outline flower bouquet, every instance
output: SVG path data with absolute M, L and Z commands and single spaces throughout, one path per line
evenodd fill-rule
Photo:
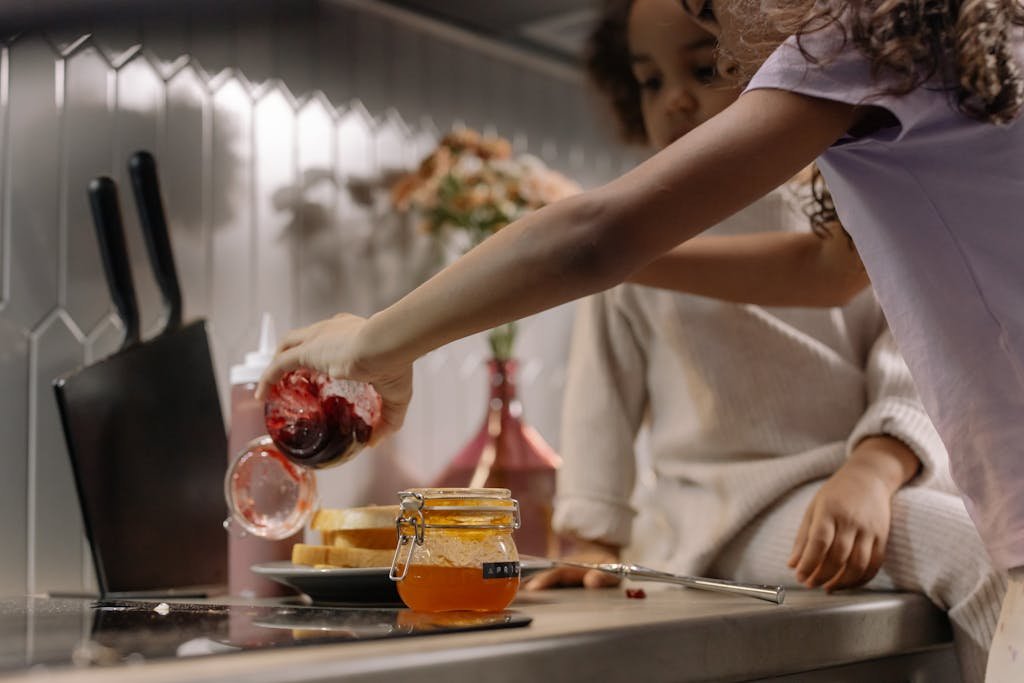
M 579 185 L 549 168 L 537 157 L 527 154 L 513 155 L 510 141 L 500 137 L 485 137 L 470 129 L 460 129 L 443 137 L 434 151 L 422 160 L 417 170 L 400 178 L 392 188 L 392 202 L 399 211 L 415 211 L 419 216 L 421 230 L 436 239 L 450 259 L 462 255 L 505 226 L 532 211 L 580 191 Z M 495 328 L 489 332 L 489 340 L 495 359 L 508 361 L 511 357 L 517 328 L 513 322 Z

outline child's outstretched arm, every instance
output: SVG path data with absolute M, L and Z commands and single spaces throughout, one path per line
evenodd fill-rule
M 790 179 L 850 128 L 858 115 L 855 106 L 767 88 L 744 94 L 731 106 L 617 180 L 602 187 L 546 207 L 506 227 L 396 303 L 364 321 L 347 316 L 324 321 L 290 336 L 264 375 L 256 395 L 265 396 L 266 387 L 288 370 L 301 366 L 373 383 L 382 394 L 386 422 L 379 434 L 400 426 L 411 388 L 411 364 L 417 357 L 451 341 L 615 285 L 660 255 L 730 215 Z
M 735 302 L 771 306 L 800 306 L 825 307 L 845 305 L 870 282 L 854 246 L 837 226 L 830 235 L 823 237 L 808 232 L 800 233 L 780 231 L 738 235 L 698 237 L 674 249 L 631 275 L 629 282 Z

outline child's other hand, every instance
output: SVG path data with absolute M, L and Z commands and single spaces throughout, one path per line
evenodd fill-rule
M 810 588 L 822 586 L 828 591 L 859 586 L 873 578 L 882 564 L 889 529 L 891 509 L 891 491 L 868 469 L 847 463 L 830 478 L 815 496 L 803 517 L 788 565 L 796 570 L 796 579 Z
M 367 321 L 359 316 L 340 314 L 305 327 L 289 332 L 279 346 L 274 358 L 262 376 L 256 391 L 256 399 L 265 399 L 270 387 L 287 372 L 301 367 L 328 374 L 332 377 L 356 380 L 372 384 L 381 396 L 383 402 L 381 420 L 374 432 L 372 443 L 395 431 L 402 425 L 412 392 L 412 368 L 410 364 L 400 364 L 393 367 L 374 359 L 372 350 L 364 349 L 360 335 Z
M 532 576 L 525 585 L 526 590 L 540 590 L 555 587 L 570 587 L 583 586 L 589 588 L 600 588 L 617 586 L 620 582 L 619 577 L 603 572 L 571 567 L 555 567 Z M 571 551 L 562 556 L 564 560 L 591 563 L 613 563 L 619 561 L 619 552 L 617 547 L 596 541 L 577 540 L 572 541 Z
M 911 450 L 899 440 L 886 436 L 873 436 L 862 440 L 853 450 L 845 464 L 829 478 L 815 496 L 804 515 L 788 564 L 795 569 L 797 580 L 809 587 L 823 587 L 828 591 L 859 586 L 871 580 L 882 565 L 891 519 L 891 502 L 893 494 L 919 470 L 920 462 Z

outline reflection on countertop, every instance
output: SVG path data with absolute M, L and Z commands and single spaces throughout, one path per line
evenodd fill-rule
M 141 600 L 105 600 L 29 597 L 0 601 L 0 674 L 24 668 L 32 669 L 135 664 L 156 659 L 175 658 L 334 642 L 355 641 L 482 629 L 526 626 L 531 619 L 520 613 L 414 615 L 402 608 L 358 608 L 302 604 L 297 601 L 260 604 L 223 604 L 208 602 Z

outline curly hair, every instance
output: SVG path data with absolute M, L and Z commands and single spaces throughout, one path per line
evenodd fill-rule
M 623 141 L 630 143 L 647 144 L 648 138 L 641 108 L 641 90 L 633 74 L 628 41 L 628 23 L 633 0 L 605 0 L 602 10 L 586 44 L 584 63 L 590 81 L 597 90 L 607 98 L 618 126 L 618 132 Z
M 903 95 L 926 83 L 940 81 L 960 111 L 973 118 L 992 123 L 1005 123 L 1016 118 L 1024 104 L 1024 81 L 1013 53 L 1013 27 L 1024 25 L 1024 9 L 1019 0 L 796 0 L 771 4 L 767 18 L 776 38 L 791 35 L 802 36 L 836 25 L 842 29 L 844 40 L 849 40 L 869 61 L 874 79 L 885 75 L 886 85 L 879 91 L 883 94 Z M 778 43 L 778 39 L 759 41 L 741 40 L 745 54 L 729 55 L 739 63 L 741 74 L 749 78 Z M 829 55 L 810 56 L 804 51 L 810 61 L 828 61 Z
M 837 225 L 842 233 L 846 238 L 849 246 L 853 248 L 853 239 L 842 226 L 835 208 L 832 196 L 827 187 L 824 177 L 815 163 L 811 168 L 810 187 L 810 198 L 802 209 L 809 219 L 811 228 L 815 235 L 823 239 L 830 237 Z

